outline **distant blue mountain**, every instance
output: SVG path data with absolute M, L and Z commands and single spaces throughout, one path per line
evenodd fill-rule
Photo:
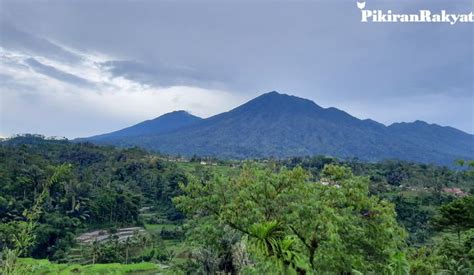
M 214 156 L 226 158 L 253 158 L 303 156 L 320 154 L 345 158 L 357 158 L 369 161 L 388 159 L 408 160 L 429 163 L 450 164 L 456 159 L 474 159 L 474 136 L 450 127 L 443 127 L 418 121 L 411 123 L 398 123 L 387 126 L 369 119 L 360 120 L 343 111 L 333 108 L 322 108 L 310 100 L 273 92 L 262 95 L 230 111 L 205 119 L 193 118 L 173 127 L 169 123 L 174 123 L 174 119 L 167 121 L 161 118 L 168 117 L 174 118 L 175 113 L 168 114 L 151 121 L 147 121 L 120 131 L 112 133 L 113 139 L 98 136 L 87 139 L 93 142 L 105 143 L 126 146 L 138 146 L 152 150 L 170 154 Z M 164 131 L 159 129 L 169 129 Z
M 95 136 L 87 138 L 87 140 L 92 141 L 109 141 L 111 142 L 129 138 L 150 135 L 162 134 L 170 132 L 183 127 L 188 126 L 203 119 L 193 115 L 192 115 L 185 111 L 175 111 L 161 116 L 151 120 L 147 120 L 132 126 L 113 132 L 105 134 Z

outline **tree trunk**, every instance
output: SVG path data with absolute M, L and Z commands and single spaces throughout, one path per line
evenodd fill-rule
M 127 245 L 126 252 L 126 264 L 128 264 L 128 260 L 129 252 L 128 246 Z
M 315 270 L 314 256 L 315 254 L 316 248 L 313 249 L 312 247 L 309 251 L 309 258 L 310 256 L 309 260 L 313 271 L 314 270 Z
M 76 203 L 76 199 L 74 194 L 71 199 L 71 212 L 73 212 L 75 208 Z

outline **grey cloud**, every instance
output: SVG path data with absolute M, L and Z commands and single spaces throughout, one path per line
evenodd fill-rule
M 18 93 L 23 93 L 21 92 L 26 91 L 31 90 L 32 86 L 26 83 L 21 83 L 15 80 L 15 79 L 12 75 L 0 73 L 0 83 L 1 87 L 6 88 L 10 88 L 8 89 L 13 90 Z M 6 92 L 3 89 L 2 92 Z
M 360 24 L 360 11 L 356 6 L 356 1 L 321 0 L 317 1 L 151 1 L 50 1 L 13 1 L 3 0 L 0 15 L 20 29 L 85 52 L 98 52 L 112 56 L 115 61 L 102 64 L 113 76 L 121 76 L 146 84 L 162 86 L 185 84 L 203 87 L 225 87 L 227 91 L 249 98 L 263 92 L 276 90 L 309 98 L 326 107 L 361 106 L 345 110 L 383 122 L 391 122 L 400 118 L 394 113 L 379 114 L 396 102 L 400 103 L 396 113 L 404 113 L 403 120 L 416 120 L 421 113 L 426 121 L 457 127 L 472 133 L 474 129 L 474 110 L 465 101 L 474 102 L 474 29 L 471 24 Z M 466 12 L 472 10 L 472 0 L 447 1 L 443 0 L 383 1 L 367 0 L 367 7 L 409 12 L 424 9 Z M 31 50 L 52 54 L 41 46 L 32 46 Z M 17 35 L 18 47 L 30 40 Z M 438 102 L 439 98 L 450 98 L 449 102 Z M 420 98 L 431 98 L 432 102 L 425 100 L 415 101 Z M 43 42 L 35 40 L 27 43 L 34 44 Z M 371 110 L 381 110 L 378 114 Z
M 115 60 L 100 63 L 101 67 L 112 74 L 115 77 L 123 77 L 144 84 L 163 87 L 178 86 L 182 85 L 189 86 L 195 86 L 208 88 L 211 87 L 222 87 L 223 83 L 214 79 L 191 68 L 174 66 L 168 66 L 161 64 L 148 64 L 136 61 L 122 60 Z
M 33 55 L 38 55 L 64 62 L 73 63 L 81 61 L 81 57 L 53 43 L 46 39 L 33 35 L 32 34 L 19 29 L 7 22 L 0 20 L 0 31 L 1 35 L 0 44 L 4 48 L 12 50 L 19 51 Z
M 31 18 L 14 22 L 28 29 L 34 29 L 43 34 L 79 47 L 112 54 L 124 60 L 133 60 L 147 64 L 146 72 L 127 73 L 129 77 L 152 83 L 160 82 L 157 68 L 165 64 L 192 69 L 200 75 L 198 79 L 188 75 L 169 76 L 165 73 L 162 82 L 166 83 L 183 82 L 205 84 L 210 81 L 224 83 L 235 92 L 256 94 L 270 90 L 283 90 L 319 99 L 337 101 L 341 98 L 352 99 L 393 96 L 404 96 L 416 93 L 442 93 L 449 89 L 461 95 L 470 94 L 473 71 L 472 67 L 473 29 L 467 24 L 454 26 L 430 24 L 360 24 L 360 12 L 352 1 L 332 1 L 257 1 L 247 2 L 227 1 L 223 3 L 212 1 L 197 1 L 184 3 L 156 2 L 131 3 L 118 1 L 112 5 L 107 1 L 66 3 L 53 0 L 50 5 L 32 4 Z M 462 11 L 470 8 L 473 2 L 461 0 L 454 2 L 434 1 L 368 1 L 368 7 L 410 11 L 422 8 L 457 10 Z M 19 12 L 24 5 L 9 2 L 11 18 L 22 17 Z
M 46 65 L 41 63 L 33 58 L 29 58 L 24 61 L 36 72 L 58 80 L 72 84 L 78 86 L 89 87 L 93 87 L 94 84 L 87 80 L 83 78 L 77 76 L 60 70 L 52 66 Z

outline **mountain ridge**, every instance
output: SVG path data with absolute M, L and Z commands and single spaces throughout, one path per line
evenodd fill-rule
M 163 115 L 153 119 L 147 120 L 125 128 L 109 133 L 94 136 L 87 138 L 81 138 L 80 140 L 98 141 L 105 140 L 113 140 L 119 138 L 133 137 L 150 134 L 160 134 L 172 131 L 189 125 L 198 121 L 202 120 L 202 118 L 192 115 L 188 112 L 183 110 L 178 110 Z
M 94 142 L 112 144 L 122 146 L 136 146 L 169 154 L 218 156 L 217 157 L 242 159 L 247 158 L 284 157 L 314 155 L 321 154 L 345 158 L 355 157 L 369 161 L 374 161 L 393 158 L 405 160 L 446 164 L 457 158 L 474 158 L 474 136 L 451 127 L 446 127 L 419 121 L 411 123 L 394 123 L 388 126 L 370 119 L 362 120 L 334 107 L 324 108 L 310 100 L 273 91 L 255 98 L 229 111 L 204 119 L 197 119 L 183 126 L 164 132 L 152 132 L 142 135 L 136 135 L 133 139 L 128 137 L 117 137 L 107 140 L 85 139 Z

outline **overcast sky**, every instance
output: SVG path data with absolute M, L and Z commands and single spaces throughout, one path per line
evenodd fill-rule
M 181 108 L 201 117 L 207 117 L 237 106 L 260 94 L 273 90 L 311 99 L 323 107 L 337 107 L 361 119 L 370 118 L 388 125 L 394 122 L 420 120 L 455 127 L 474 134 L 474 24 L 391 24 L 361 23 L 356 0 L 293 1 L 50 1 L 0 0 L 0 96 L 1 106 L 0 135 L 5 136 L 20 133 L 38 133 L 50 136 L 82 137 L 112 131 Z M 472 0 L 443 1 L 425 0 L 367 0 L 367 9 L 389 9 L 399 12 L 416 12 L 421 9 L 467 13 L 474 10 Z

